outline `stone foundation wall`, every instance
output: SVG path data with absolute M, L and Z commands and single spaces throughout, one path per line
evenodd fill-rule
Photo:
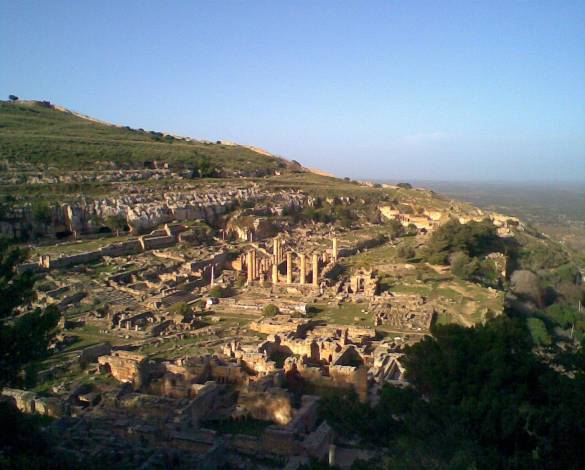
M 172 246 L 177 242 L 174 236 L 163 235 L 161 236 L 148 236 L 150 237 L 142 236 L 138 238 L 142 246 L 143 250 L 148 250 L 164 248 Z
M 39 397 L 36 393 L 18 389 L 4 388 L 2 391 L 2 396 L 12 399 L 18 410 L 24 413 L 33 414 L 38 414 L 57 418 L 66 414 L 66 408 L 64 403 L 56 398 L 48 397 Z

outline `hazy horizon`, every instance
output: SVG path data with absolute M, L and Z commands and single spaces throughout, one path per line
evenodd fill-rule
M 366 180 L 373 182 L 393 184 L 402 183 L 409 183 L 414 186 L 418 186 L 422 184 L 436 184 L 459 185 L 463 186 L 467 185 L 482 186 L 518 186 L 519 188 L 526 187 L 548 187 L 557 189 L 578 190 L 585 190 L 585 179 L 561 180 L 476 180 L 470 179 L 466 180 L 460 179 L 460 180 L 408 178 L 355 178 Z
M 495 2 L 358 2 L 179 2 L 144 5 L 140 2 L 110 2 L 88 3 L 26 1 L 2 5 L 0 19 L 0 51 L 5 63 L 0 79 L 0 92 L 4 99 L 11 93 L 26 99 L 43 99 L 112 123 L 211 140 L 225 140 L 261 147 L 275 154 L 336 175 L 356 179 L 536 182 L 585 182 L 585 3 L 577 1 Z

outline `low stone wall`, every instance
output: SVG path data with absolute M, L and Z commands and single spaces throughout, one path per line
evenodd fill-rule
M 66 410 L 63 402 L 55 398 L 49 397 L 39 397 L 36 393 L 18 389 L 4 388 L 2 391 L 2 396 L 10 397 L 14 402 L 18 410 L 24 413 L 37 414 L 54 417 L 60 417 L 64 415 Z
M 98 357 L 111 354 L 112 347 L 109 342 L 105 342 L 85 348 L 82 351 L 79 358 L 79 363 L 83 366 L 89 363 L 93 362 L 97 362 Z
M 24 263 L 17 266 L 18 272 L 30 271 L 35 272 L 45 270 L 65 268 L 81 264 L 85 264 L 101 260 L 104 257 L 116 257 L 132 255 L 139 253 L 146 250 L 169 247 L 176 243 L 176 238 L 171 236 L 164 235 L 160 237 L 141 237 L 137 239 L 132 239 L 125 242 L 110 244 L 96 250 L 64 256 L 57 258 L 52 258 L 48 255 L 41 256 L 38 263 Z
M 62 257 L 54 259 L 46 257 L 40 258 L 43 260 L 42 264 L 44 268 L 49 269 L 57 269 L 69 267 L 75 265 L 81 264 L 85 264 L 100 260 L 102 256 L 99 250 L 94 251 L 76 254 Z
M 142 247 L 138 239 L 133 239 L 125 242 L 117 243 L 108 245 L 99 250 L 102 256 L 107 256 L 114 257 L 125 256 L 129 255 L 136 254 L 142 251 Z
M 176 243 L 176 237 L 167 235 L 163 235 L 161 236 L 143 236 L 139 237 L 139 241 L 142 246 L 142 250 L 150 250 L 155 249 L 166 248 L 172 246 Z
M 371 239 L 363 240 L 359 242 L 353 247 L 345 248 L 339 250 L 338 256 L 345 257 L 355 255 L 359 251 L 376 247 L 381 245 L 387 242 L 388 238 L 384 236 L 379 236 Z

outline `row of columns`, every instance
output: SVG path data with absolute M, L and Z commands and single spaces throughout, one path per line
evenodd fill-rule
M 249 284 L 259 277 L 260 273 L 260 263 L 258 263 L 255 250 L 252 250 L 247 253 L 247 280 Z M 303 285 L 307 283 L 307 262 L 306 255 L 301 253 L 299 255 L 299 267 L 300 271 L 299 278 L 299 283 Z M 293 284 L 293 271 L 292 252 L 286 252 L 286 284 Z M 312 254 L 312 284 L 318 288 L 319 268 L 319 258 L 318 254 Z M 278 263 L 276 261 L 277 257 L 273 257 L 271 268 L 271 278 L 273 283 L 279 283 Z
M 273 243 L 273 253 L 271 263 L 271 279 L 274 284 L 279 283 L 279 276 L 278 267 L 284 257 L 284 252 L 280 238 L 276 237 Z M 256 254 L 256 250 L 252 250 L 247 253 L 247 280 L 249 284 L 259 277 L 260 273 L 260 264 L 257 259 Z M 299 277 L 299 283 L 305 286 L 307 279 L 307 262 L 306 255 L 302 253 L 298 255 L 300 272 Z M 319 282 L 319 258 L 318 254 L 312 254 L 312 285 L 318 288 Z M 292 252 L 286 252 L 286 284 L 293 284 L 293 269 Z M 332 257 L 333 262 L 337 260 L 337 239 L 333 238 Z M 261 264 L 264 264 L 264 268 L 268 268 L 265 263 L 263 259 Z

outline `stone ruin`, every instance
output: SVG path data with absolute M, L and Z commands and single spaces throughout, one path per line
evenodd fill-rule
M 423 296 L 416 294 L 394 294 L 386 293 L 370 304 L 370 308 L 374 316 L 375 325 L 378 326 L 382 325 L 396 331 L 406 331 L 429 332 L 434 316 L 435 310 L 433 305 L 426 300 Z
M 366 297 L 372 297 L 378 294 L 379 288 L 379 280 L 374 271 L 360 268 L 351 276 L 349 284 L 348 293 L 357 294 L 361 294 Z

